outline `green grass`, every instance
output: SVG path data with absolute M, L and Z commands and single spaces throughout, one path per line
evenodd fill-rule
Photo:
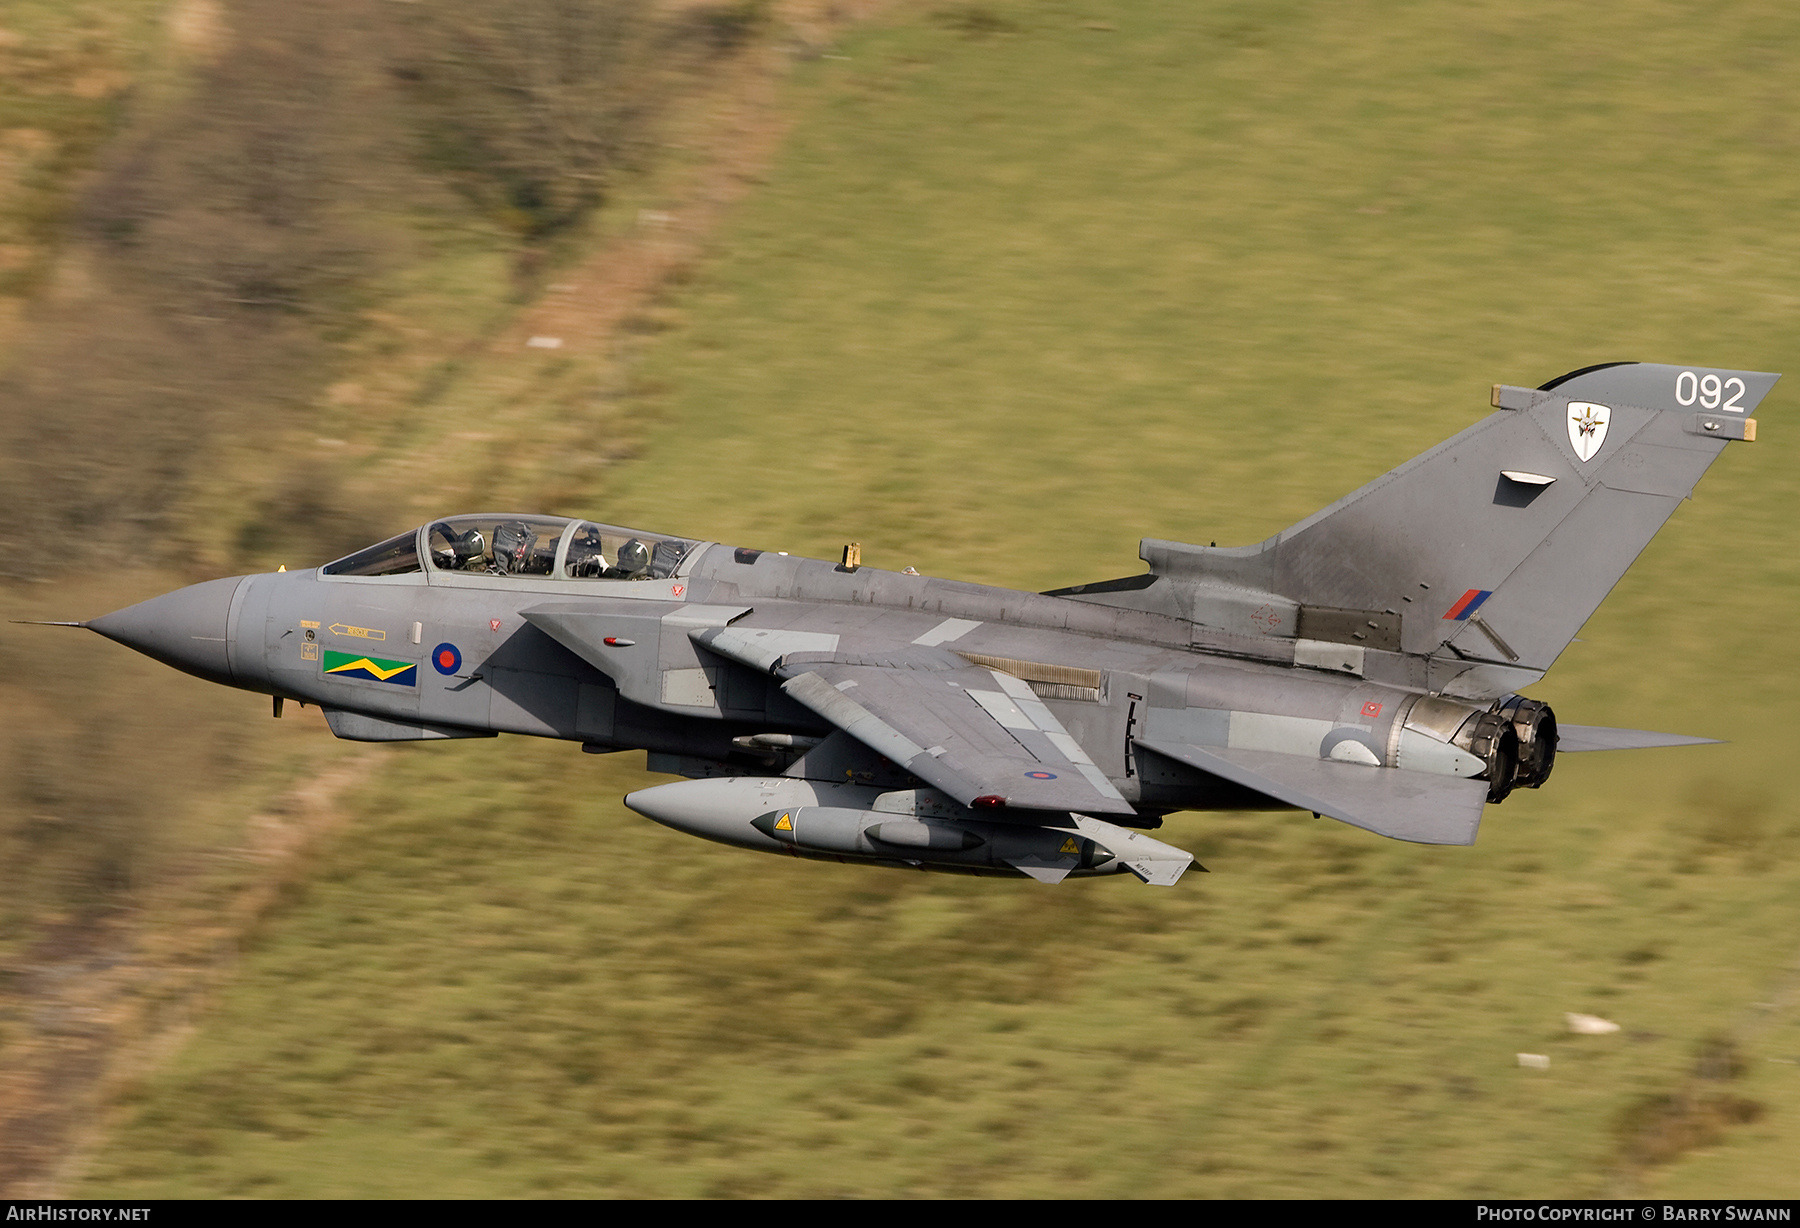
M 626 758 L 588 766 L 563 747 L 501 744 L 448 760 L 426 748 L 399 750 L 360 794 L 349 833 L 264 937 L 204 1030 L 166 1073 L 153 1080 L 82 1191 L 95 1196 L 460 1194 L 1527 1195 L 1602 1193 L 1620 1105 L 1681 1079 L 1695 1040 L 1749 998 L 1792 952 L 1760 941 L 1762 923 L 1791 909 L 1791 881 L 1650 823 L 1629 837 L 1534 807 L 1495 822 L 1475 851 L 1393 846 L 1303 815 L 1185 821 L 1176 833 L 1219 873 L 1164 894 L 1110 882 L 1073 891 L 757 859 L 642 825 L 610 801 L 639 780 Z M 1561 1027 L 1570 1008 L 1621 1018 L 1627 1036 L 1572 1038 Z M 1517 1070 L 1518 1051 L 1550 1054 L 1549 1073 Z M 1591 796 L 1600 784 L 1575 772 L 1565 791 Z
M 30 986 L 33 968 L 68 960 L 70 941 L 54 932 L 132 914 L 148 921 L 166 916 L 184 889 L 203 893 L 262 873 L 241 859 L 218 855 L 243 839 L 245 818 L 268 805 L 297 777 L 338 757 L 338 746 L 316 747 L 297 757 L 268 717 L 267 698 L 228 693 L 74 628 L 7 626 L 0 650 L 0 742 L 6 791 L 0 798 L 0 958 L 11 993 Z M 133 569 L 49 584 L 0 587 L 0 620 L 89 618 L 180 586 L 189 579 L 178 572 Z M 9 1045 L 36 1026 L 10 995 L 0 1010 L 0 1046 Z
M 144 49 L 154 41 L 155 24 L 169 6 L 162 0 L 11 0 L 0 12 L 0 308 L 38 286 L 59 246 L 58 235 L 71 189 L 117 123 L 121 99 L 146 70 Z M 0 344 L 11 340 L 5 333 L 12 320 L 0 316 Z
M 1800 928 L 1800 827 L 1786 779 L 1797 712 L 1791 388 L 1778 387 L 1763 412 L 1764 442 L 1731 450 L 1539 689 L 1566 720 L 1688 730 L 1734 739 L 1728 747 L 1563 759 L 1548 787 L 1494 808 L 1474 849 L 1402 846 L 1304 815 L 1178 816 L 1164 831 L 1214 870 L 1162 892 L 1118 882 L 1037 886 L 792 863 L 709 846 L 640 822 L 612 800 L 643 781 L 633 755 L 598 761 L 529 741 L 385 750 L 345 834 L 261 938 L 191 1045 L 145 1085 L 78 1192 L 86 1196 L 417 1194 L 1172 1196 L 1566 1196 L 1643 1191 L 1791 1197 L 1800 1081 L 1788 971 Z M 787 152 L 675 305 L 681 327 L 644 342 L 632 365 L 633 417 L 655 416 L 639 458 L 565 510 L 765 547 L 825 554 L 856 538 L 871 563 L 1034 587 L 1132 572 L 1138 535 L 1236 543 L 1260 539 L 1480 416 L 1490 382 L 1534 383 L 1578 365 L 1621 357 L 1795 370 L 1797 18 L 1781 6 L 1223 5 L 1091 3 L 965 5 L 856 36 L 803 74 Z M 1733 1088 L 1769 1111 L 1666 1170 L 1624 1173 L 1619 1126 L 1644 1099 L 1682 1088 L 1707 1037 L 1736 1032 L 1748 1066 Z M 1618 1036 L 1568 1035 L 1566 1010 L 1618 1019 Z M 1518 1052 L 1549 1055 L 1549 1071 L 1519 1069 Z

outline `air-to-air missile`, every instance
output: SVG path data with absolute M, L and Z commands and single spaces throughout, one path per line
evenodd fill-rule
M 1777 375 L 1652 364 L 1606 364 L 1532 388 L 1495 386 L 1490 416 L 1262 544 L 1234 549 L 1143 540 L 1144 573 L 1036 594 L 864 567 L 854 545 L 835 563 L 565 518 L 513 514 L 448 516 L 312 570 L 213 579 L 78 625 L 210 681 L 321 707 L 337 737 L 376 742 L 521 734 L 570 740 L 593 752 L 645 749 L 648 769 L 691 778 L 630 793 L 628 807 L 683 832 L 743 847 L 810 857 L 1042 880 L 1126 872 L 1152 884 L 1173 884 L 1193 858 L 1145 834 L 1173 810 L 1302 808 L 1397 840 L 1471 844 L 1486 804 L 1547 782 L 1559 752 L 1678 745 L 1707 739 L 1566 724 L 1522 691 L 1540 678 L 1729 441 L 1755 439 L 1754 410 Z

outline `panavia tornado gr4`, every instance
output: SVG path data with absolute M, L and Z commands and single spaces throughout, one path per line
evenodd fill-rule
M 1172 810 L 1301 808 L 1401 841 L 1471 844 L 1486 805 L 1545 783 L 1560 752 L 1680 745 L 1705 739 L 1566 724 L 1521 691 L 1541 677 L 1729 441 L 1755 439 L 1753 410 L 1779 377 L 1768 373 L 1629 363 L 1582 369 L 1537 388 L 1495 386 L 1491 414 L 1442 444 L 1257 546 L 1224 549 L 1145 539 L 1146 573 L 1035 594 L 865 567 L 852 547 L 835 563 L 570 519 L 518 514 L 448 516 L 313 570 L 228 578 L 195 585 L 85 623 L 100 634 L 207 680 L 319 706 L 337 737 L 376 742 L 521 734 L 578 741 L 586 751 L 646 750 L 649 769 L 690 778 L 630 793 L 628 807 L 680 831 L 767 853 L 1042 880 L 1126 872 L 1150 884 L 1174 884 L 1193 858 L 1147 835 Z

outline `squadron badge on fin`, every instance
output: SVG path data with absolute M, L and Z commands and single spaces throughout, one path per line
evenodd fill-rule
M 1600 451 L 1606 437 L 1611 411 L 1607 406 L 1591 402 L 1573 401 L 1568 404 L 1568 431 L 1571 444 L 1579 460 L 1585 463 Z

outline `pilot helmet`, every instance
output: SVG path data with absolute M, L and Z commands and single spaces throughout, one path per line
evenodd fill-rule
M 616 570 L 627 575 L 636 575 L 648 570 L 651 557 L 649 548 L 639 539 L 633 538 L 620 547 L 616 560 Z
M 596 577 L 605 573 L 604 543 L 597 532 L 591 530 L 570 543 L 565 567 L 567 574 L 577 577 Z
M 486 541 L 478 529 L 472 527 L 465 532 L 452 538 L 451 545 L 458 566 L 463 567 L 479 566 L 486 553 Z

